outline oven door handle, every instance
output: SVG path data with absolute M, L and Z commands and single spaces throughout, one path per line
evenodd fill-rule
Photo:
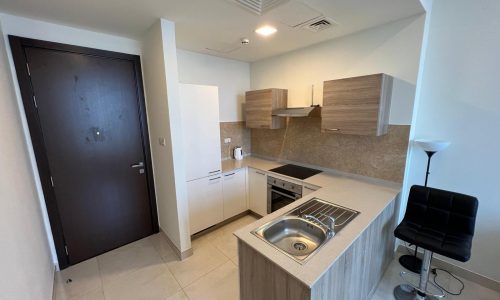
M 278 191 L 274 189 L 271 189 L 271 192 L 273 192 L 285 197 L 289 198 L 290 199 L 296 200 L 297 198 L 297 196 L 295 196 L 295 197 L 285 193 Z

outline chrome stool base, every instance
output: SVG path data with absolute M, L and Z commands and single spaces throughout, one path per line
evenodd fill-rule
M 407 284 L 401 284 L 394 289 L 393 293 L 396 300 L 438 300 L 443 298 L 440 298 L 429 295 L 426 295 L 422 296 L 418 294 L 417 290 L 412 287 L 411 285 Z

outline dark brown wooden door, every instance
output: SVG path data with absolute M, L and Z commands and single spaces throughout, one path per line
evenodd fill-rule
M 148 177 L 146 155 L 141 117 L 145 117 L 140 104 L 139 78 L 133 61 L 111 57 L 36 47 L 24 47 L 24 53 L 28 64 L 32 90 L 47 159 L 51 182 L 67 252 L 68 265 L 71 265 L 152 234 L 155 230 L 148 184 Z

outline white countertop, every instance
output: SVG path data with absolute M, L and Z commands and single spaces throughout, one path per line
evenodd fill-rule
M 396 185 L 389 185 L 383 182 L 378 183 L 374 179 L 372 183 L 364 180 L 349 178 L 331 173 L 323 172 L 302 181 L 311 184 L 323 187 L 322 188 L 287 206 L 264 217 L 234 233 L 238 238 L 259 252 L 268 259 L 299 280 L 307 286 L 312 286 L 348 248 L 388 205 L 397 197 L 400 190 Z M 258 227 L 284 214 L 314 197 L 359 211 L 359 215 L 338 233 L 304 264 L 298 263 L 269 244 L 250 233 Z M 268 171 L 273 168 L 283 165 L 277 162 L 253 157 L 247 157 L 240 161 L 228 160 L 223 162 L 223 173 L 238 168 L 248 167 Z

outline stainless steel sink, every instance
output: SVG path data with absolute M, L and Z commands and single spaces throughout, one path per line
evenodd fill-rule
M 299 217 L 291 216 L 283 216 L 268 226 L 263 227 L 260 233 L 264 239 L 278 248 L 295 257 L 302 260 L 316 250 L 329 236 L 325 229 L 311 222 Z
M 320 248 L 328 242 L 339 231 L 357 216 L 359 212 L 340 206 L 325 201 L 317 198 L 313 198 L 291 211 L 255 229 L 252 233 L 263 240 L 298 262 L 303 263 L 315 253 Z

